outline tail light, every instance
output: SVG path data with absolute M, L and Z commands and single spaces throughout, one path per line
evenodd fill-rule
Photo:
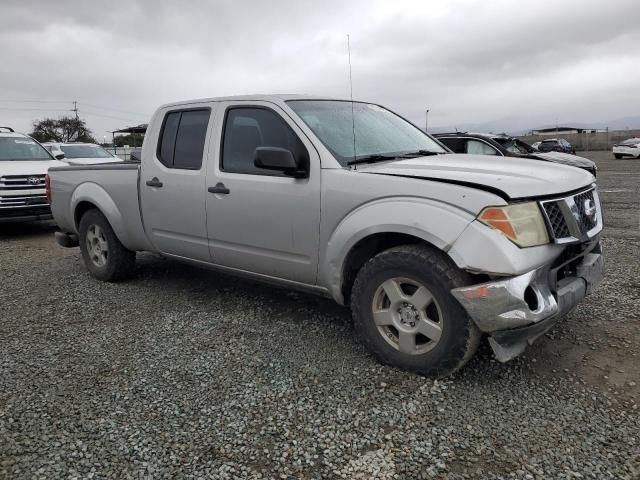
M 47 202 L 51 205 L 52 196 L 51 195 L 51 188 L 50 177 L 47 173 L 47 175 L 45 175 L 45 186 L 46 196 Z

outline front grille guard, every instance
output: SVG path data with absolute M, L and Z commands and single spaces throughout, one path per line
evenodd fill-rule
M 602 209 L 596 187 L 592 187 L 576 194 L 564 197 L 542 201 L 540 203 L 549 231 L 554 242 L 558 244 L 587 241 L 599 233 L 603 227 Z

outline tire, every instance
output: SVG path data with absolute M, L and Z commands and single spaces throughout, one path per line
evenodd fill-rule
M 110 224 L 100 211 L 93 209 L 87 211 L 81 218 L 79 226 L 79 245 L 84 262 L 91 275 L 99 280 L 107 282 L 114 282 L 129 277 L 135 268 L 135 253 L 125 248 L 116 236 Z
M 615 159 L 622 159 L 622 155 L 620 154 L 614 154 Z
M 351 308 L 356 332 L 373 355 L 381 362 L 424 375 L 440 377 L 449 375 L 459 369 L 473 356 L 479 345 L 482 336 L 477 327 L 459 303 L 450 293 L 450 289 L 474 283 L 469 275 L 462 271 L 444 254 L 436 249 L 418 245 L 406 245 L 389 249 L 370 259 L 357 274 L 351 294 Z M 394 291 L 394 285 L 400 285 L 400 291 L 389 296 L 388 291 Z M 399 303 L 391 299 L 399 294 L 403 301 Z M 405 339 L 414 334 L 414 341 Z M 426 303 L 430 295 L 432 303 Z

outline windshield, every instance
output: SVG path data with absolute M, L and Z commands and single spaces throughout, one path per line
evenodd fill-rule
M 294 100 L 286 102 L 314 133 L 341 164 L 345 167 L 349 161 L 374 155 L 391 156 L 420 151 L 436 153 L 448 153 L 442 147 L 423 132 L 397 115 L 377 105 L 357 102 L 312 100 Z
M 65 155 L 65 157 L 73 159 L 78 158 L 113 158 L 113 156 L 101 147 L 95 145 L 85 144 L 87 145 L 82 145 L 73 145 L 61 146 L 60 148 Z
M 27 160 L 50 160 L 52 159 L 49 153 L 40 145 L 31 138 L 23 137 L 4 137 L 0 137 L 0 161 Z
M 527 154 L 532 152 L 533 148 L 521 141 L 512 138 L 502 137 L 496 137 L 492 139 L 502 146 L 508 151 L 512 153 L 519 154 Z
M 639 144 L 640 142 L 640 138 L 633 138 L 621 142 L 620 145 L 632 145 Z

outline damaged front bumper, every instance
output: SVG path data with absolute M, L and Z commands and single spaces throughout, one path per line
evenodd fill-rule
M 587 246 L 578 254 L 570 258 L 566 258 L 557 265 L 547 265 L 518 276 L 471 286 L 453 289 L 452 293 L 474 321 L 480 330 L 489 335 L 489 341 L 498 360 L 504 362 L 511 360 L 522 353 L 531 344 L 550 329 L 556 322 L 570 311 L 603 280 L 604 272 L 604 260 L 597 240 Z

